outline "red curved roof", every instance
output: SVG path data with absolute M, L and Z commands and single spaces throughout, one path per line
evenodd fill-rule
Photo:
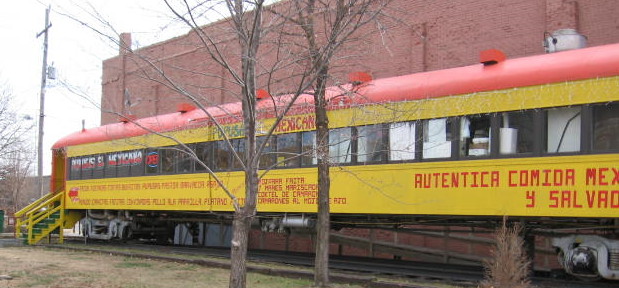
M 519 87 L 619 75 L 619 44 L 615 44 L 562 52 L 507 60 L 487 67 L 482 64 L 374 80 L 358 89 L 357 93 L 361 97 L 355 97 L 355 102 L 382 102 L 405 101 Z M 85 130 L 68 135 L 55 143 L 52 148 L 56 149 L 68 146 L 106 141 L 148 134 L 148 130 L 161 132 L 177 130 L 192 124 L 197 119 L 207 119 L 205 113 L 199 109 L 183 113 L 179 112 L 135 120 L 136 124 L 130 123 L 116 123 Z M 240 112 L 240 103 L 231 103 L 207 109 L 216 118 Z M 296 103 L 313 103 L 313 97 L 304 94 Z M 274 101 L 261 100 L 258 108 L 268 108 Z M 342 88 L 332 88 L 329 97 L 337 97 Z M 288 98 L 284 96 L 275 100 L 280 101 Z

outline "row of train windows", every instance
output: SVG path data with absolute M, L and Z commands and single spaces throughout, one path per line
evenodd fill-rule
M 601 104 L 496 113 L 380 124 L 332 129 L 329 134 L 329 159 L 332 164 L 340 165 L 355 164 L 359 165 L 411 161 L 459 160 L 487 158 L 495 158 L 619 152 L 619 102 Z M 172 146 L 153 149 L 136 150 L 70 158 L 69 178 L 73 180 L 165 174 L 200 173 L 206 171 L 205 167 L 178 146 Z M 260 158 L 260 168 L 282 168 L 309 167 L 317 164 L 315 153 L 315 131 L 275 135 L 269 139 Z M 242 170 L 242 165 L 231 152 L 230 145 L 223 141 L 188 144 L 200 161 L 214 171 L 227 171 Z M 241 158 L 245 150 L 244 139 L 232 139 L 231 144 Z M 258 137 L 259 146 L 266 141 L 266 137 Z

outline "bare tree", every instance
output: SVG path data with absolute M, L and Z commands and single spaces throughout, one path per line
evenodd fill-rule
M 367 24 L 377 20 L 382 11 L 389 1 L 355 0 L 339 0 L 329 1 L 302 0 L 298 1 L 292 1 L 291 5 L 296 13 L 286 17 L 288 21 L 292 22 L 302 31 L 301 35 L 305 42 L 306 53 L 313 81 L 313 91 L 316 128 L 316 152 L 318 160 L 318 210 L 316 252 L 314 276 L 314 286 L 325 287 L 329 285 L 328 265 L 329 255 L 330 210 L 329 201 L 330 196 L 329 155 L 329 122 L 327 111 L 329 100 L 326 96 L 328 83 L 330 79 L 330 69 L 334 57 L 349 43 L 356 40 L 354 36 L 359 30 Z
M 33 125 L 29 116 L 16 113 L 12 106 L 13 95 L 10 89 L 5 84 L 0 91 L 0 194 L 0 198 L 5 199 L 4 208 L 14 212 L 19 207 L 23 206 L 28 199 L 24 199 L 21 197 L 25 185 L 25 181 L 30 172 L 32 161 L 32 156 L 30 147 L 27 136 Z
M 495 235 L 496 244 L 494 250 L 492 250 L 492 257 L 484 263 L 486 274 L 485 279 L 481 283 L 481 287 L 503 287 L 524 288 L 531 287 L 529 276 L 530 275 L 531 263 L 527 256 L 525 249 L 525 244 L 522 235 L 523 228 L 521 224 L 517 222 L 508 227 L 507 217 L 504 217 L 501 226 L 496 230 Z
M 317 123 L 320 128 L 317 137 L 318 156 L 321 173 L 327 173 L 323 179 L 320 209 L 322 216 L 321 233 L 321 254 L 319 283 L 325 286 L 328 282 L 327 273 L 329 220 L 328 197 L 328 120 L 326 116 L 327 101 L 325 91 L 329 77 L 329 62 L 356 30 L 376 17 L 377 13 L 369 8 L 381 8 L 385 3 L 373 1 L 337 1 L 325 3 L 312 1 L 287 1 L 270 11 L 267 19 L 264 0 L 247 1 L 239 0 L 205 1 L 176 1 L 166 0 L 166 4 L 177 20 L 186 24 L 191 30 L 189 36 L 200 53 L 210 60 L 205 65 L 211 68 L 220 67 L 221 74 L 208 69 L 193 69 L 148 56 L 148 51 L 132 51 L 128 43 L 119 43 L 143 78 L 160 84 L 189 100 L 206 114 L 209 122 L 217 128 L 244 172 L 245 187 L 243 200 L 227 188 L 212 170 L 202 163 L 232 200 L 234 210 L 231 261 L 230 287 L 246 287 L 246 258 L 249 230 L 256 213 L 257 194 L 260 177 L 259 173 L 260 157 L 266 146 L 266 141 L 259 143 L 256 138 L 259 124 L 258 113 L 268 111 L 275 114 L 275 121 L 271 127 L 260 127 L 267 140 L 298 98 L 305 93 L 313 94 L 317 112 L 322 115 Z M 244 148 L 242 152 L 236 151 L 219 118 L 213 114 L 213 100 L 204 91 L 216 89 L 233 96 L 241 102 L 242 112 L 239 116 L 229 113 L 224 106 L 215 106 L 227 117 L 243 123 Z M 256 90 L 260 87 L 268 87 L 271 92 L 279 87 L 287 87 L 287 96 L 269 98 L 259 103 L 256 97 Z M 220 22 L 207 26 L 201 26 L 201 18 L 214 11 L 228 17 L 228 21 Z M 196 88 L 195 84 L 179 76 L 198 77 L 214 81 L 207 87 Z M 323 17 L 328 33 L 313 39 L 318 17 Z M 159 133 L 178 143 L 182 150 L 199 160 L 193 151 L 186 145 L 170 136 Z M 129 110 L 120 109 L 116 111 L 107 111 L 122 116 Z M 263 54 L 270 54 L 269 60 L 263 60 Z M 265 37 L 269 33 L 279 33 L 273 37 Z M 297 25 L 290 30 L 289 23 Z M 294 35 L 294 31 L 301 31 L 300 35 Z M 311 44 L 303 44 L 304 38 Z M 100 30 L 93 29 L 98 33 L 104 35 Z M 173 70 L 180 72 L 174 76 Z M 98 21 L 107 25 L 106 21 Z M 83 24 L 81 20 L 73 19 Z

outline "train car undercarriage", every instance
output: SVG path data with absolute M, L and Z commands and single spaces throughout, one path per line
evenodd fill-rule
M 231 236 L 231 214 L 178 212 L 95 210 L 89 210 L 86 217 L 81 220 L 82 233 L 88 238 L 103 240 L 118 240 L 125 241 L 133 239 L 152 241 L 163 244 L 188 245 L 199 245 L 229 247 Z M 616 219 L 588 219 L 575 223 L 571 220 L 562 219 L 516 218 L 509 220 L 525 223 L 525 231 L 531 235 L 542 235 L 552 237 L 552 245 L 556 250 L 560 265 L 569 274 L 582 279 L 591 280 L 604 279 L 619 280 L 619 226 Z M 343 228 L 375 228 L 393 230 L 412 229 L 421 225 L 465 227 L 473 227 L 485 229 L 493 229 L 499 226 L 502 219 L 486 217 L 451 217 L 396 215 L 341 215 L 333 214 L 332 219 L 332 228 L 337 230 Z M 265 232 L 289 233 L 293 231 L 313 231 L 316 219 L 314 214 L 272 214 L 257 216 L 254 226 Z M 572 234 L 558 231 L 564 231 L 568 223 L 577 231 L 582 231 L 587 227 L 593 227 L 589 230 L 600 235 Z

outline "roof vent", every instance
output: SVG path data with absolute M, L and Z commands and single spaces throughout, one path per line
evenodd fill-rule
M 349 82 L 350 83 L 354 85 L 358 85 L 369 82 L 373 80 L 371 75 L 369 73 L 363 72 L 352 72 L 348 74 L 348 78 Z
M 256 98 L 260 100 L 270 98 L 272 97 L 269 92 L 263 89 L 257 89 L 256 92 Z
M 179 103 L 177 107 L 177 112 L 184 113 L 197 109 L 195 106 L 187 103 Z
M 480 63 L 481 63 L 485 66 L 493 65 L 502 62 L 506 60 L 506 56 L 502 51 L 495 49 L 487 49 L 489 50 L 484 50 L 480 52 Z
M 133 121 L 137 120 L 137 116 L 132 114 L 128 114 L 124 115 L 120 115 L 118 118 L 118 121 L 124 123 L 135 122 Z
M 546 53 L 551 53 L 569 50 L 584 48 L 587 46 L 587 39 L 584 35 L 580 34 L 574 29 L 559 29 L 550 34 L 546 32 L 545 35 L 549 35 L 543 40 L 543 44 Z

